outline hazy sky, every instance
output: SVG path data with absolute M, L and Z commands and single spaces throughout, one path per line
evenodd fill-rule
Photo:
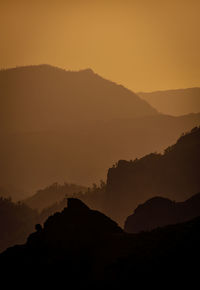
M 122 84 L 135 91 L 148 91 L 160 89 L 167 89 L 200 86 L 200 0 L 102 0 L 98 1 L 78 0 L 0 0 L 0 67 L 4 68 L 23 65 L 47 63 L 71 70 L 76 70 L 90 67 L 99 74 L 109 79 Z

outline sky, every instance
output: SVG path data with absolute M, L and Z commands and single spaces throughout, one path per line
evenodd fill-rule
M 121 84 L 136 92 L 141 91 L 148 91 L 191 87 L 200 86 L 200 0 L 108 0 L 29 0 L 0 0 L 0 68 L 39 64 L 49 64 L 69 70 L 77 70 L 90 68 L 100 75 L 108 79 Z

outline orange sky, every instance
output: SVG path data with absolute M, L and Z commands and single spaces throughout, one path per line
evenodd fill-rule
M 23 65 L 47 63 L 71 70 L 81 69 L 90 67 L 99 74 L 109 79 L 122 84 L 135 91 L 148 91 L 160 89 L 167 89 L 200 86 L 200 0 L 194 0 L 101 0 L 64 0 L 0 0 L 0 67 L 4 68 Z

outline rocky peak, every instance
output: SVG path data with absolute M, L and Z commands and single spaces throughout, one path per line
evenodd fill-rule
M 87 211 L 90 210 L 88 206 L 86 205 L 80 200 L 76 198 L 68 198 L 68 205 L 67 209 L 70 210 L 80 211 L 85 210 Z

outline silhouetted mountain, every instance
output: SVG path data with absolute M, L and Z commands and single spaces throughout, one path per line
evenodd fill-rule
M 85 70 L 77 72 L 67 71 L 46 65 L 22 67 L 0 71 L 0 85 L 1 89 L 0 108 L 0 136 L 1 140 L 0 161 L 0 186 L 4 188 L 14 200 L 24 199 L 24 191 L 27 197 L 32 195 L 36 190 L 54 182 L 62 183 L 66 181 L 89 186 L 93 183 L 106 178 L 106 169 L 114 162 L 120 158 L 129 159 L 142 156 L 156 150 L 160 151 L 174 142 L 182 132 L 189 130 L 200 123 L 200 113 L 177 118 L 158 114 L 153 108 L 128 89 L 102 78 L 90 70 Z M 18 195 L 21 190 L 22 196 Z
M 128 234 L 123 232 L 117 225 L 117 224 L 104 215 L 99 212 L 91 210 L 79 200 L 75 199 L 68 199 L 68 208 L 65 208 L 62 213 L 57 213 L 46 221 L 43 228 L 38 224 L 36 227 L 36 232 L 30 235 L 25 245 L 20 245 L 10 248 L 0 255 L 0 265 L 2 274 L 9 272 L 10 275 L 21 273 L 34 282 L 38 283 L 45 282 L 46 287 L 51 285 L 55 282 L 60 285 L 65 282 L 70 289 L 72 287 L 82 289 L 101 289 L 106 286 L 112 289 L 128 289 L 131 283 L 151 286 L 166 280 L 165 285 L 177 282 L 181 285 L 180 278 L 183 283 L 188 279 L 193 281 L 198 272 L 195 261 L 199 261 L 200 255 L 199 243 L 200 241 L 200 217 L 186 223 L 179 224 L 140 234 Z M 22 287 L 24 280 L 20 278 L 20 284 Z
M 0 252 L 13 245 L 19 243 L 24 243 L 26 240 L 28 235 L 33 231 L 35 223 L 37 223 L 39 219 L 39 216 L 36 211 L 33 210 L 21 203 L 13 203 L 10 199 L 0 198 Z
M 78 198 L 85 202 L 89 206 L 98 210 L 102 210 L 105 197 L 105 183 L 102 181 L 99 186 L 94 184 L 92 188 L 86 188 L 76 185 L 67 183 L 60 185 L 56 183 L 42 190 L 40 190 L 32 197 L 22 202 L 14 202 L 7 198 L 0 198 L 0 252 L 13 245 L 20 243 L 24 243 L 29 234 L 33 231 L 35 223 L 39 223 L 43 224 L 47 219 L 50 216 L 57 212 L 61 212 L 67 205 L 67 197 L 71 197 Z M 77 191 L 81 189 L 84 191 Z M 39 211 L 33 210 L 34 208 Z
M 67 198 L 71 198 L 70 197 L 79 199 L 83 202 L 88 206 L 95 209 L 103 212 L 104 210 L 105 202 L 106 186 L 105 182 L 101 181 L 99 186 L 93 183 L 93 187 L 88 187 L 87 190 L 82 191 L 70 194 L 70 193 L 65 196 L 65 198 L 50 205 L 50 206 L 43 208 L 43 209 L 40 213 L 40 222 L 43 223 L 48 217 L 56 212 L 59 212 L 63 210 L 67 205 Z M 48 187 L 46 192 L 48 196 Z
M 143 158 L 130 161 L 121 160 L 108 171 L 107 185 L 106 204 L 109 210 L 105 212 L 119 222 L 123 222 L 128 214 L 131 214 L 133 208 L 146 200 L 155 196 L 161 196 L 170 198 L 173 200 L 182 201 L 189 197 L 193 194 L 200 191 L 200 173 L 199 169 L 200 159 L 200 128 L 196 127 L 190 132 L 182 136 L 178 139 L 177 143 L 167 148 L 163 154 L 152 153 L 143 157 Z
M 67 185 L 67 189 L 72 188 L 72 191 L 67 194 L 80 199 L 91 207 L 106 213 L 113 218 L 114 217 L 122 224 L 128 214 L 132 212 L 133 207 L 142 202 L 146 199 L 158 195 L 168 196 L 174 199 L 182 200 L 189 197 L 189 191 L 192 193 L 198 189 L 200 181 L 198 167 L 200 154 L 199 153 L 199 128 L 194 128 L 191 132 L 181 137 L 176 144 L 166 149 L 164 155 L 158 154 L 152 154 L 135 161 L 119 161 L 116 167 L 109 170 L 108 179 L 108 185 L 102 182 L 99 187 L 94 184 L 93 188 L 89 188 L 85 191 L 81 192 L 71 192 L 76 189 Z M 4 211 L 0 207 L 0 212 L 3 211 L 4 215 L 1 221 L 6 225 L 11 222 L 11 229 L 5 236 L 4 230 L 0 230 L 2 241 L 2 249 L 21 241 L 30 233 L 34 223 L 43 223 L 48 217 L 57 211 L 61 211 L 66 205 L 66 198 L 51 205 L 52 199 L 65 196 L 66 185 L 61 186 L 55 185 L 40 191 L 34 196 L 33 201 L 36 201 L 35 206 L 43 211 L 38 215 L 26 207 L 15 204 L 9 207 L 11 209 Z M 169 206 L 174 203 L 164 199 L 156 198 L 154 202 L 158 201 L 160 204 L 158 211 L 164 215 Z M 191 198 L 187 202 L 188 206 L 194 214 L 195 217 L 198 213 L 198 203 Z M 189 210 L 189 214 L 184 206 L 184 213 L 177 222 L 194 217 Z M 23 225 L 23 222 L 19 223 L 15 217 L 16 213 L 16 207 L 19 211 L 18 215 L 22 216 L 22 221 L 28 221 L 28 227 Z M 159 219 L 162 225 L 171 223 L 170 218 L 167 218 L 165 223 L 165 217 Z M 47 204 L 48 201 L 50 206 L 42 210 L 43 206 Z M 9 216 L 14 216 L 12 222 Z M 28 209 L 23 212 L 23 207 Z M 17 221 L 18 226 L 14 225 Z M 193 205 L 197 206 L 195 210 Z
M 78 283 L 85 283 L 85 280 L 89 282 L 90 276 L 99 266 L 98 258 L 103 261 L 105 257 L 101 258 L 101 254 L 105 243 L 109 242 L 109 237 L 121 234 L 124 231 L 113 221 L 100 212 L 94 210 L 90 210 L 84 203 L 77 199 L 73 198 L 68 198 L 68 207 L 64 209 L 61 213 L 56 213 L 48 218 L 43 227 L 37 223 L 36 228 L 36 232 L 30 235 L 25 246 L 19 246 L 8 249 L 0 258 L 0 268 L 2 265 L 2 261 L 6 269 L 10 259 L 10 271 L 15 268 L 17 262 L 20 271 L 26 271 L 25 265 L 29 265 L 29 275 L 33 273 L 33 268 L 37 269 L 39 275 L 41 269 L 43 268 L 42 273 L 43 276 L 50 271 L 56 279 L 58 274 L 62 276 L 65 273 L 63 277 L 67 275 L 68 286 L 71 285 L 72 279 Z M 12 264 L 11 260 L 13 257 L 13 253 L 15 257 Z M 99 247 L 101 243 L 102 249 Z M 7 253 L 9 257 L 7 261 Z M 90 266 L 93 264 L 94 268 Z M 79 276 L 77 280 L 77 275 Z
M 196 113 L 200 112 L 200 88 L 197 87 L 195 88 L 180 89 L 174 90 L 161 91 L 149 92 L 141 92 L 137 93 L 139 96 L 145 100 L 160 112 L 164 114 L 175 115 L 173 116 L 183 115 L 191 113 Z
M 23 202 L 33 209 L 36 209 L 40 211 L 44 209 L 49 207 L 58 202 L 58 203 L 68 196 L 69 197 L 74 195 L 79 192 L 86 191 L 86 187 L 74 184 L 64 183 L 63 185 L 57 184 L 59 183 L 55 183 L 43 189 L 39 190 L 32 196 L 24 200 Z
M 0 216 L 1 220 L 0 225 L 0 252 L 9 247 L 19 243 L 25 242 L 26 238 L 33 230 L 35 224 L 39 223 L 43 224 L 47 219 L 50 216 L 57 212 L 61 212 L 67 205 L 67 197 L 79 198 L 92 208 L 94 208 L 98 210 L 102 210 L 103 208 L 105 197 L 105 184 L 102 180 L 99 186 L 94 184 L 92 188 L 87 188 L 87 191 L 85 188 L 72 184 L 68 184 L 60 185 L 56 183 L 42 190 L 40 190 L 31 198 L 27 200 L 27 204 L 25 202 L 12 202 L 11 199 L 5 198 L 0 198 Z M 77 191 L 82 188 L 85 191 Z M 38 211 L 31 209 L 31 207 L 37 209 Z M 29 204 L 30 207 L 26 205 Z
M 156 150 L 159 152 L 171 144 L 175 142 L 182 132 L 187 131 L 200 124 L 200 114 L 198 115 L 190 115 L 182 117 L 172 117 L 159 115 L 155 116 L 129 120 L 116 120 L 105 122 L 91 122 L 87 124 L 79 123 L 74 127 L 69 124 L 68 129 L 61 131 L 23 133 L 9 134 L 1 136 L 1 146 L 0 155 L 1 159 L 0 170 L 0 185 L 5 188 L 14 199 L 13 195 L 16 191 L 18 199 L 24 199 L 24 193 L 19 197 L 20 190 L 12 190 L 13 187 L 21 189 L 29 196 L 33 194 L 36 190 L 54 182 L 62 183 L 67 180 L 74 183 L 90 186 L 93 182 L 97 183 L 101 179 L 106 180 L 107 168 L 117 160 L 124 159 L 128 160 L 138 158 Z
M 92 210 L 87 206 L 80 200 L 75 198 L 68 198 L 68 206 L 62 212 L 58 212 L 48 218 L 44 224 L 43 230 L 37 232 L 30 235 L 27 242 L 30 247 L 34 246 L 35 242 L 37 245 L 40 241 L 44 242 L 43 241 L 44 236 L 47 244 L 53 240 L 57 240 L 64 243 L 76 237 L 80 237 L 82 239 L 89 239 L 95 236 L 100 236 L 106 234 L 120 233 L 124 231 L 113 221 L 100 212 L 95 210 Z
M 0 71 L 0 84 L 2 97 L 0 101 L 1 115 L 1 123 L 0 131 L 5 131 L 13 132 L 19 131 L 32 132 L 54 130 L 66 128 L 66 123 L 88 120 L 92 121 L 97 120 L 108 120 L 118 118 L 132 118 L 138 116 L 154 115 L 157 114 L 156 110 L 150 106 L 147 102 L 141 99 L 131 91 L 120 85 L 102 78 L 89 69 L 78 71 L 68 71 L 48 65 L 40 65 L 38 66 L 31 66 L 14 68 Z
M 183 202 L 175 202 L 163 197 L 155 197 L 138 206 L 135 210 L 133 214 L 126 219 L 124 228 L 126 232 L 135 233 L 143 231 L 148 231 L 154 229 L 158 227 L 162 227 L 167 225 L 179 223 L 191 220 L 193 218 L 200 216 L 200 192 Z

